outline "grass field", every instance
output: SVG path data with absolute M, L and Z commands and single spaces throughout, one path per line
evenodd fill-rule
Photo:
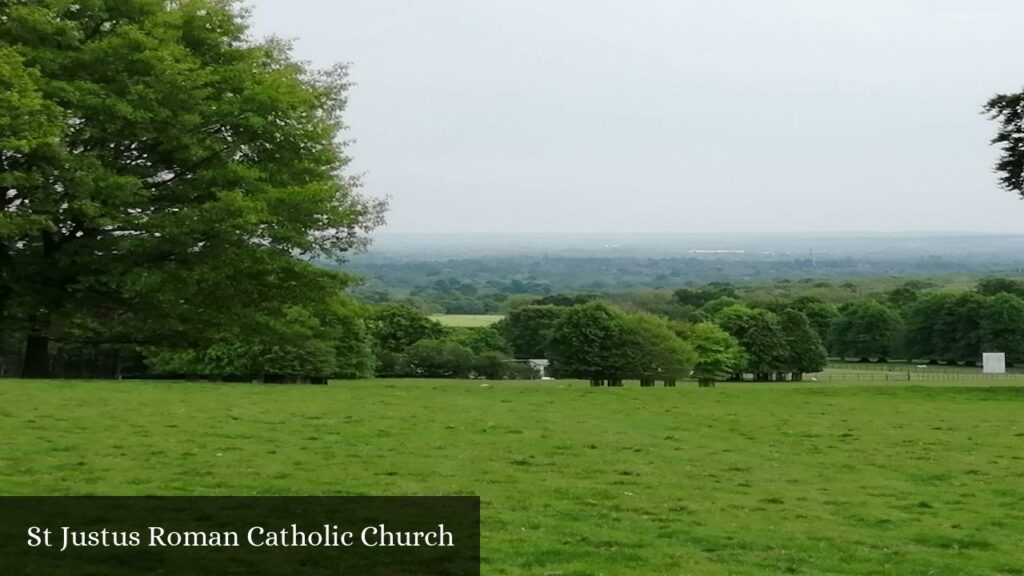
M 496 383 L 433 381 L 336 382 L 326 387 L 182 383 L 43 382 L 0 381 L 0 494 L 46 494 L 284 494 L 477 494 L 482 497 L 484 574 L 574 575 L 731 574 L 877 574 L 910 575 L 1024 574 L 1024 381 L 1002 380 L 1003 386 L 851 386 L 835 384 L 724 385 L 718 388 L 592 389 L 576 382 Z
M 500 315 L 472 315 L 450 314 L 445 314 L 441 315 L 435 315 L 431 317 L 447 327 L 470 328 L 476 328 L 488 326 L 501 320 L 504 317 Z

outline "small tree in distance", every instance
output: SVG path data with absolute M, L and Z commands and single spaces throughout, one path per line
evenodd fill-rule
M 787 343 L 781 328 L 778 316 L 770 311 L 762 309 L 753 309 L 740 305 L 725 308 L 715 316 L 715 323 L 738 340 L 746 354 L 746 362 L 740 371 L 754 374 L 757 380 L 768 381 L 776 374 L 783 370 L 787 355 Z
M 515 358 L 526 359 L 539 359 L 547 357 L 547 347 L 556 323 L 564 314 L 567 308 L 550 305 L 530 305 L 518 309 L 511 312 L 494 326 L 495 330 L 502 334 L 511 347 Z
M 619 386 L 627 373 L 622 352 L 623 335 L 622 312 L 603 303 L 595 302 L 566 309 L 563 316 L 555 323 L 551 335 L 549 347 L 549 356 L 557 375 L 586 379 L 595 387 L 604 384 Z
M 876 300 L 864 299 L 849 303 L 841 308 L 841 317 L 834 323 L 832 331 L 832 347 L 835 353 L 841 357 L 852 357 L 864 360 L 871 358 L 886 359 L 890 357 L 895 348 L 896 341 L 901 329 L 902 320 L 896 312 Z
M 455 342 L 450 341 L 425 339 L 414 344 L 405 352 L 404 356 L 412 375 L 430 378 L 467 378 L 474 369 L 477 359 L 471 350 Z
M 621 386 L 625 378 L 637 378 L 644 387 L 654 386 L 655 381 L 662 380 L 666 386 L 674 386 L 678 380 L 687 376 L 695 359 L 692 347 L 677 336 L 667 320 L 648 314 L 627 314 L 603 302 L 593 302 L 568 308 L 553 329 L 549 349 L 555 373 L 561 376 L 586 379 L 594 386 Z
M 695 360 L 692 374 L 698 381 L 699 387 L 714 387 L 716 382 L 740 371 L 747 360 L 743 350 L 736 339 L 720 327 L 710 322 L 704 322 L 693 325 L 679 325 L 678 334 L 692 346 L 695 354 Z
M 662 318 L 645 314 L 633 314 L 622 317 L 623 332 L 620 352 L 624 357 L 623 363 L 627 368 L 629 377 L 638 379 L 643 387 L 654 387 L 656 380 L 662 380 L 665 386 L 675 386 L 677 380 L 687 377 L 696 358 L 692 346 L 678 337 L 672 329 L 671 324 Z
M 787 356 L 784 367 L 790 371 L 792 380 L 797 381 L 802 380 L 805 373 L 814 373 L 822 371 L 826 366 L 828 359 L 827 351 L 819 336 L 810 324 L 806 316 L 798 311 L 790 309 L 783 312 L 780 317 L 780 325 L 787 341 Z

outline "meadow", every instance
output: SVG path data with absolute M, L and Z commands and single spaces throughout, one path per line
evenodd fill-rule
M 457 314 L 440 314 L 431 317 L 447 327 L 460 328 L 479 328 L 489 326 L 501 320 L 503 315 L 479 315 Z
M 483 574 L 571 575 L 980 574 L 1024 575 L 1024 379 L 1003 379 L 993 386 L 984 381 L 926 385 L 728 384 L 715 387 L 593 389 L 579 382 L 340 381 L 324 387 L 170 382 L 0 381 L 0 495 L 323 495 L 480 495 L 483 507 Z

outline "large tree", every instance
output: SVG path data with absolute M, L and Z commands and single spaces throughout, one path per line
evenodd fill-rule
M 411 375 L 430 378 L 467 378 L 473 369 L 477 359 L 473 352 L 459 343 L 447 340 L 425 339 L 415 343 L 406 350 L 404 357 Z
M 360 245 L 363 233 L 379 223 L 383 205 L 360 197 L 353 180 L 342 174 L 348 162 L 340 135 L 348 85 L 344 66 L 317 72 L 292 58 L 287 43 L 252 39 L 242 10 L 233 0 L 83 0 L 38 0 L 0 3 L 0 133 L 0 267 L 3 271 L 0 323 L 16 326 L 25 336 L 24 376 L 46 376 L 52 341 L 208 344 L 227 328 L 250 321 L 263 326 L 286 320 L 299 307 L 331 297 L 344 282 L 297 257 L 335 257 Z
M 828 363 L 828 354 L 822 340 L 805 315 L 795 309 L 787 309 L 780 314 L 780 326 L 786 340 L 786 359 L 784 363 L 785 369 L 790 372 L 794 381 L 802 381 L 804 373 L 812 373 L 821 372 Z
M 862 299 L 844 305 L 840 310 L 841 316 L 834 323 L 831 336 L 831 346 L 834 353 L 840 357 L 873 358 L 884 359 L 890 357 L 895 350 L 902 323 L 900 316 L 890 308 L 873 299 Z
M 0 374 L 6 373 L 4 362 L 8 346 L 13 335 L 11 331 L 12 318 L 6 313 L 14 293 L 14 265 L 12 258 L 13 245 L 21 235 L 32 230 L 37 225 L 31 219 L 13 217 L 14 213 L 21 202 L 16 195 L 16 190 L 35 184 L 39 177 L 28 167 L 26 159 L 34 157 L 45 157 L 56 151 L 61 131 L 59 111 L 39 90 L 39 72 L 26 66 L 22 57 L 9 47 L 0 45 Z
M 494 326 L 505 338 L 512 348 L 515 359 L 542 359 L 548 357 L 548 343 L 554 329 L 555 324 L 565 315 L 567 308 L 553 305 L 531 305 L 514 310 Z
M 693 369 L 693 375 L 698 381 L 699 387 L 714 387 L 717 381 L 741 371 L 746 361 L 745 353 L 737 340 L 727 332 L 714 323 L 708 322 L 678 325 L 677 332 L 681 338 L 692 346 L 696 357 Z
M 757 379 L 767 380 L 784 369 L 787 359 L 787 342 L 777 315 L 769 310 L 761 309 L 753 309 L 740 305 L 734 305 L 724 309 L 715 316 L 714 322 L 739 341 L 745 353 L 746 362 L 741 371 L 754 374 Z
M 624 313 L 600 301 L 567 308 L 552 328 L 548 347 L 549 357 L 552 362 L 554 371 L 558 376 L 586 379 L 593 385 L 619 385 L 629 371 L 624 353 Z
M 567 308 L 552 330 L 549 349 L 554 371 L 559 376 L 586 379 L 593 385 L 621 386 L 625 378 L 638 379 L 643 386 L 653 386 L 656 380 L 662 380 L 666 386 L 674 386 L 679 379 L 687 377 L 695 359 L 692 346 L 678 337 L 668 320 L 648 314 L 629 314 L 602 302 L 592 302 Z
M 378 375 L 400 375 L 405 371 L 403 355 L 414 344 L 422 340 L 441 340 L 445 331 L 441 324 L 415 308 L 404 304 L 388 304 L 372 309 L 367 316 L 367 324 L 373 341 L 376 358 L 376 371 Z
M 907 350 L 911 357 L 939 361 L 973 363 L 980 360 L 983 352 L 1005 352 L 1010 362 L 1024 361 L 1024 300 L 1012 294 L 1002 293 L 990 296 L 969 292 L 960 294 L 934 294 L 922 299 L 909 309 L 907 318 L 906 341 Z
M 674 332 L 670 322 L 662 318 L 647 314 L 628 314 L 621 318 L 622 331 L 618 354 L 622 354 L 627 377 L 638 379 L 643 387 L 653 386 L 657 380 L 661 380 L 666 386 L 675 386 L 678 380 L 688 377 L 696 359 L 693 347 L 690 343 L 683 340 Z

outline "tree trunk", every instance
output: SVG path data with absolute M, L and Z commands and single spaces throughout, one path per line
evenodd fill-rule
M 49 352 L 50 338 L 44 335 L 36 333 L 37 334 L 29 334 L 26 341 L 26 345 L 22 375 L 23 378 L 46 378 L 50 377 L 50 356 Z
M 699 379 L 699 387 L 715 387 L 715 381 L 714 379 L 710 379 L 704 378 L 706 379 Z

